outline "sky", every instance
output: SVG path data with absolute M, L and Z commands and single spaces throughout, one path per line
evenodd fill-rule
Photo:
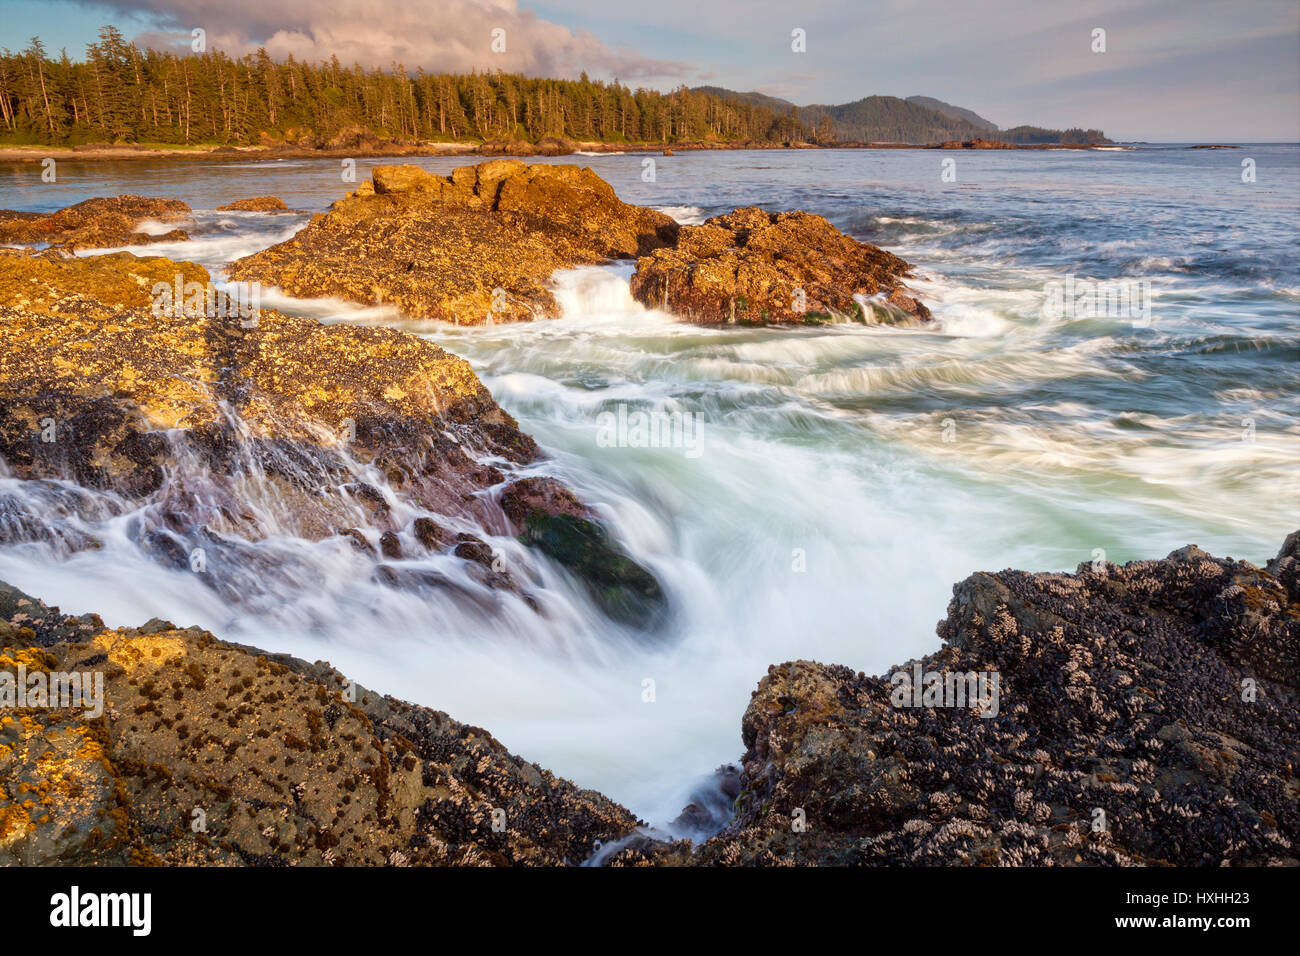
M 1160 142 L 1300 142 L 1300 3 L 1295 0 L 965 0 L 541 0 L 176 0 L 0 0 L 0 46 L 18 50 L 37 34 L 55 56 L 63 48 L 76 60 L 106 22 L 143 44 L 189 50 L 192 27 L 203 28 L 210 47 L 238 55 L 264 46 L 275 58 L 338 59 L 386 68 L 395 63 L 435 70 L 495 69 L 564 77 L 589 76 L 659 89 L 707 84 L 768 93 L 802 105 L 843 103 L 869 95 L 927 95 L 971 109 L 1001 126 L 1098 127 L 1115 139 Z M 794 30 L 803 30 L 805 51 L 795 52 Z

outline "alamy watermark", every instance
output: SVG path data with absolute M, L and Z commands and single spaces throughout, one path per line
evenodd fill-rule
M 699 458 L 703 451 L 702 438 L 703 421 L 697 413 L 659 409 L 629 411 L 627 404 L 620 403 L 614 411 L 602 411 L 597 416 L 597 445 L 601 447 L 681 449 L 687 459 Z
M 49 920 L 51 926 L 57 928 L 98 927 L 129 928 L 136 937 L 149 936 L 151 931 L 152 894 L 147 892 L 98 893 L 81 891 L 79 885 L 72 885 L 68 893 L 56 893 L 50 897 L 51 910 Z
M 29 673 L 24 664 L 18 663 L 16 672 L 0 671 L 0 709 L 38 708 L 43 709 L 82 709 L 87 719 L 96 719 L 104 713 L 104 676 L 102 671 L 45 672 L 36 670 Z
M 1000 709 L 1000 674 L 996 671 L 924 671 L 919 661 L 910 671 L 899 670 L 891 674 L 890 682 L 893 686 L 890 695 L 891 705 L 900 708 L 938 707 L 955 708 L 979 708 L 981 718 L 996 718 Z
M 1153 296 L 1150 279 L 1087 280 L 1068 274 L 1063 281 L 1050 281 L 1044 285 L 1043 317 L 1050 319 L 1096 318 L 1100 317 L 1131 320 L 1136 327 L 1149 327 L 1152 321 L 1152 306 Z
M 152 312 L 155 317 L 167 316 L 177 318 L 239 318 L 244 328 L 256 327 L 261 314 L 261 284 L 255 281 L 230 283 L 227 288 L 219 288 L 210 282 L 186 281 L 182 274 L 177 273 L 172 283 L 158 282 L 152 286 Z

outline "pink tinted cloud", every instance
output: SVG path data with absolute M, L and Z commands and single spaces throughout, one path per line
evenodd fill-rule
M 513 0 L 406 0 L 399 4 L 378 4 L 367 0 L 139 0 L 114 0 L 110 6 L 154 15 L 168 29 L 139 36 L 139 40 L 152 46 L 188 49 L 192 27 L 205 29 L 209 47 L 238 55 L 263 47 L 277 60 L 289 55 L 312 62 L 335 54 L 342 63 L 387 68 L 397 61 L 408 68 L 460 72 L 488 69 L 558 77 L 575 77 L 582 72 L 631 80 L 682 78 L 693 72 L 687 64 L 644 56 L 633 49 L 612 49 L 595 35 L 542 19 Z M 503 30 L 504 51 L 493 48 L 494 30 Z

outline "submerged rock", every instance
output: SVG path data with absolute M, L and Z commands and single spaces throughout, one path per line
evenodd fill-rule
M 698 226 L 682 226 L 677 243 L 640 259 L 631 282 L 632 296 L 648 307 L 666 309 L 693 322 L 711 324 L 818 323 L 828 321 L 892 322 L 930 319 L 930 311 L 901 284 L 912 269 L 903 259 L 842 234 L 822 217 L 802 212 L 770 213 L 752 206 L 710 219 Z
M 189 237 L 182 229 L 156 229 L 148 232 L 139 230 L 142 225 L 151 222 L 167 224 L 189 220 L 191 208 L 182 201 L 130 195 L 90 199 L 50 214 L 0 210 L 0 244 L 46 244 L 70 251 L 81 249 L 180 241 Z
M 772 667 L 756 691 L 741 724 L 746 751 L 735 819 L 689 862 L 718 864 L 1169 865 L 1300 865 L 1300 788 L 1295 773 L 1300 751 L 1300 603 L 1275 577 L 1246 562 L 1214 558 L 1191 546 L 1162 559 L 1061 574 L 975 574 L 958 585 L 939 633 L 945 648 L 894 673 L 996 674 L 997 694 L 985 694 L 983 711 L 966 706 L 916 706 L 896 681 L 802 660 Z
M 60 617 L 56 611 L 0 583 L 0 613 L 8 616 L 14 593 L 29 611 L 0 620 L 0 670 L 100 674 L 102 696 L 79 707 L 0 709 L 0 865 L 567 865 L 585 861 L 594 846 L 631 834 L 640 822 L 623 807 L 512 754 L 486 731 L 457 722 L 444 713 L 384 697 L 356 685 L 328 666 L 221 642 L 205 631 L 155 620 L 140 628 L 86 628 L 80 618 L 56 627 L 38 644 L 26 622 Z
M 611 187 L 589 169 L 568 165 L 528 165 L 518 160 L 499 159 L 455 169 L 450 176 L 440 176 L 413 165 L 375 167 L 369 190 L 359 189 L 287 241 L 237 261 L 231 268 L 233 278 L 258 280 L 298 296 L 336 296 L 366 305 L 390 304 L 407 316 L 466 324 L 527 320 L 559 314 L 548 282 L 557 269 L 643 255 L 676 239 L 677 224 L 665 214 L 620 202 Z
M 661 623 L 667 610 L 667 600 L 657 580 L 648 570 L 631 559 L 600 525 L 588 519 L 566 514 L 551 515 L 536 509 L 526 520 L 519 538 L 522 542 L 537 549 L 576 575 L 584 584 L 600 608 L 614 620 L 644 629 L 653 629 Z
M 526 478 L 512 483 L 502 491 L 502 509 L 518 531 L 521 542 L 542 552 L 579 578 L 602 610 L 614 620 L 645 629 L 653 628 L 661 624 L 667 612 L 667 599 L 654 575 L 630 558 L 593 518 L 594 514 L 569 490 L 553 478 Z

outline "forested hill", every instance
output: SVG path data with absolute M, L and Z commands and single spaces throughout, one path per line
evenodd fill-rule
M 907 102 L 924 107 L 953 118 L 963 120 L 975 126 L 990 132 L 997 132 L 998 125 L 988 120 L 971 110 L 955 106 L 932 97 L 916 95 L 907 98 Z
M 1060 131 L 1022 125 L 1004 131 L 974 112 L 930 97 L 914 96 L 904 99 L 892 96 L 870 96 L 847 104 L 798 106 L 788 101 L 755 92 L 738 92 L 719 87 L 697 87 L 693 90 L 737 102 L 769 108 L 778 113 L 783 110 L 808 128 L 810 136 L 822 141 L 836 139 L 841 141 L 926 143 L 983 138 L 1018 144 L 1105 144 L 1110 142 L 1100 130 L 1073 128 Z
M 113 27 L 104 27 L 81 61 L 50 56 L 37 38 L 22 52 L 0 51 L 0 143 L 68 145 L 103 142 L 249 145 L 271 141 L 321 144 L 345 129 L 366 128 L 386 139 L 405 141 L 527 139 L 559 135 L 582 141 L 672 142 L 698 140 L 779 142 L 806 138 L 809 131 L 787 112 L 683 88 L 665 93 L 588 80 L 538 79 L 503 73 L 433 74 L 397 67 L 387 71 L 345 67 L 336 58 L 313 65 L 292 59 L 277 63 L 263 51 L 236 59 L 218 51 L 180 55 L 137 47 Z
M 870 96 L 851 103 L 831 106 L 815 105 L 803 108 L 799 113 L 805 122 L 819 122 L 823 116 L 830 116 L 838 139 L 886 142 L 930 143 L 948 140 L 966 140 L 989 135 L 989 131 L 964 120 L 955 118 L 897 97 L 887 96 Z

